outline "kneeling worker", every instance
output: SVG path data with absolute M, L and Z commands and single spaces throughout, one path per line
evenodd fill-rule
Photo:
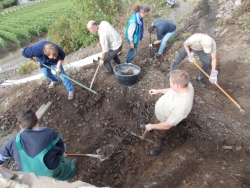
M 49 128 L 43 127 L 38 127 L 38 120 L 36 114 L 31 110 L 24 110 L 19 112 L 17 116 L 17 120 L 22 132 L 8 140 L 0 151 L 0 165 L 12 157 L 14 158 L 19 170 L 25 172 L 32 172 L 38 176 L 44 176 L 51 177 L 58 180 L 67 180 L 73 177 L 75 173 L 76 169 L 76 159 L 72 159 L 72 163 L 65 157 L 66 155 L 65 151 L 66 147 L 59 134 L 54 130 Z
M 154 156 L 159 154 L 161 152 L 166 132 L 174 126 L 175 126 L 185 118 L 190 112 L 192 108 L 194 96 L 194 90 L 192 85 L 190 82 L 190 75 L 186 71 L 177 69 L 178 70 L 171 71 L 169 80 L 170 82 L 170 88 L 162 89 L 151 89 L 149 92 L 150 95 L 159 94 L 165 94 L 159 98 L 155 105 L 155 113 L 152 119 L 152 123 L 140 127 L 146 129 L 149 131 L 154 130 L 155 137 L 154 140 L 154 148 L 149 153 Z

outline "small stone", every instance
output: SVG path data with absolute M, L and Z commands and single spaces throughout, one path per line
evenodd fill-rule
M 222 148 L 228 150 L 234 148 L 231 146 L 222 146 Z
M 67 120 L 64 120 L 63 124 L 67 123 Z
M 239 146 L 235 147 L 236 150 L 239 151 L 242 149 L 242 146 Z
M 72 104 L 76 107 L 78 107 L 78 104 L 74 103 Z

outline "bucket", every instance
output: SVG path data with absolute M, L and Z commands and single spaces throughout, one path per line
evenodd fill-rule
M 125 63 L 124 64 L 120 64 L 115 66 L 114 69 L 114 71 L 117 83 L 124 86 L 131 86 L 136 84 L 137 83 L 138 77 L 140 73 L 140 68 L 137 66 L 133 64 L 129 64 Z

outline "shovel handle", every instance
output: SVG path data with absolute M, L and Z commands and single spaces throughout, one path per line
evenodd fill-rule
M 95 73 L 91 83 L 90 88 L 91 89 L 95 79 L 97 73 L 100 66 L 99 64 L 98 66 Z
M 223 90 L 225 89 L 222 89 L 216 82 L 215 84 L 219 90 L 227 96 L 239 109 L 241 109 L 240 105 L 230 96 L 228 96 L 230 95 Z M 207 76 L 207 78 L 211 77 L 199 66 L 195 60 L 193 62 L 195 66 Z
M 146 133 L 148 132 L 145 128 L 145 130 L 142 136 L 140 137 L 143 139 L 145 139 Z
M 68 157 L 88 157 L 99 158 L 100 160 L 101 156 L 102 155 L 90 154 L 67 154 Z

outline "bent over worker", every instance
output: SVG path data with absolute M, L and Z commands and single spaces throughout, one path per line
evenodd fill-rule
M 25 172 L 32 172 L 36 175 L 41 176 L 46 176 L 54 178 L 58 180 L 67 180 L 73 177 L 75 173 L 76 169 L 76 159 L 72 159 L 72 164 L 66 157 L 65 159 L 66 153 L 65 152 L 66 146 L 57 132 L 52 129 L 38 126 L 38 120 L 36 114 L 31 110 L 23 110 L 18 113 L 17 117 L 17 121 L 20 126 L 22 132 L 8 140 L 0 151 L 0 164 L 2 164 L 10 158 L 13 157 L 18 166 L 18 170 Z
M 190 52 L 195 51 L 199 57 L 202 64 L 202 69 L 206 72 L 208 72 L 208 69 L 211 63 L 212 69 L 210 75 L 209 81 L 212 83 L 217 83 L 217 78 L 218 72 L 216 69 L 216 44 L 214 40 L 209 36 L 200 32 L 189 37 L 184 43 L 179 52 L 179 53 L 172 64 L 170 71 L 175 70 L 187 55 L 188 55 L 188 61 L 193 63 L 194 59 L 194 54 Z M 205 76 L 203 72 L 200 72 L 197 78 L 196 77 L 196 81 L 200 87 L 205 87 L 205 85 L 202 81 L 202 80 Z M 210 64 L 210 60 L 208 56 L 211 52 L 211 57 L 212 59 Z
M 166 48 L 168 40 L 175 34 L 176 30 L 176 25 L 170 20 L 166 20 L 156 19 L 152 22 L 154 23 L 148 28 L 148 32 L 151 34 L 156 34 L 157 36 L 157 40 L 148 45 L 150 46 L 148 47 L 152 47 L 152 46 L 160 43 L 160 46 L 158 52 L 155 56 L 155 58 L 160 58 L 163 53 L 165 48 Z
M 118 32 L 107 22 L 105 21 L 102 21 L 99 26 L 95 21 L 91 20 L 90 20 L 87 25 L 88 30 L 92 33 L 98 33 L 99 37 L 99 39 L 102 49 L 102 56 L 100 60 L 99 61 L 99 65 L 105 64 L 104 65 L 106 68 L 108 70 L 103 73 L 107 74 L 113 74 L 113 69 L 110 61 L 113 59 L 116 65 L 120 64 L 120 60 L 117 54 L 122 50 L 122 39 Z
M 190 112 L 192 108 L 194 95 L 194 90 L 192 85 L 190 82 L 190 76 L 186 71 L 178 69 L 170 72 L 170 79 L 169 77 L 170 84 L 170 88 L 162 89 L 151 89 L 149 92 L 150 95 L 161 94 L 165 94 L 159 98 L 155 105 L 155 111 L 154 115 L 152 119 L 152 123 L 146 125 L 144 124 L 141 125 L 141 128 L 147 129 L 149 131 L 154 130 L 155 137 L 154 138 L 154 148 L 149 152 L 153 156 L 158 155 L 162 150 L 163 144 L 165 137 L 166 132 L 174 126 L 178 125 L 178 123 L 182 121 Z
M 54 88 L 59 81 L 57 77 L 52 74 L 51 69 L 48 68 L 42 65 L 44 64 L 52 68 L 54 68 L 59 75 L 61 80 L 65 87 L 68 92 L 68 100 L 70 100 L 74 99 L 74 88 L 71 83 L 70 80 L 60 75 L 60 73 L 66 75 L 65 71 L 62 65 L 63 61 L 64 61 L 65 55 L 64 51 L 57 45 L 45 40 L 43 40 L 30 47 L 27 47 L 23 50 L 22 55 L 30 61 L 36 64 L 37 60 L 40 64 L 40 67 L 45 77 L 46 77 L 52 81 L 48 87 L 50 88 Z M 33 58 L 36 57 L 36 60 Z

